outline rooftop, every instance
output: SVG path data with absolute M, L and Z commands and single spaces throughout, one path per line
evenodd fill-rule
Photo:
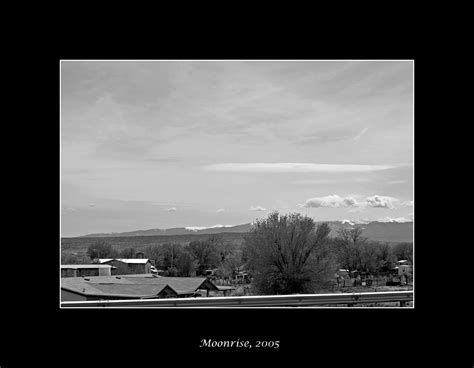
M 72 265 L 61 265 L 61 269 L 92 269 L 105 268 L 103 269 L 112 268 L 117 268 L 115 267 L 110 265 L 94 264 L 74 264 Z
M 199 289 L 205 289 L 217 291 L 220 290 L 215 285 L 206 278 L 192 277 L 169 277 L 153 276 L 150 274 L 137 274 L 133 275 L 109 276 L 96 276 L 73 278 L 61 278 L 61 288 L 67 290 L 85 295 L 94 296 L 109 296 L 132 297 L 148 298 L 155 297 L 166 287 L 176 294 L 190 294 Z
M 122 259 L 114 258 L 112 259 L 99 259 L 100 264 L 101 263 L 105 263 L 115 260 L 125 263 L 134 264 L 145 264 L 150 261 L 148 260 L 150 259 L 142 258 L 134 258 Z
M 149 274 L 134 274 L 132 275 L 123 275 L 127 278 L 135 283 L 143 283 L 164 284 L 168 284 L 175 290 L 179 293 L 188 293 L 193 292 L 199 289 L 207 289 L 211 290 L 218 291 L 217 287 L 205 277 L 167 277 Z
M 85 278 L 61 278 L 61 288 L 70 291 L 84 295 L 92 296 L 113 297 L 136 298 L 156 298 L 159 293 L 166 289 L 175 294 L 179 294 L 169 286 L 165 284 L 158 285 L 150 284 L 135 284 L 127 280 L 120 279 L 112 280 L 112 276 L 105 279 L 103 277 L 99 277 L 103 280 L 91 280 L 98 277 L 87 277 Z

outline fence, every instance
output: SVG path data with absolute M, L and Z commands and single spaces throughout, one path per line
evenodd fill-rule
M 340 280 L 338 285 L 337 281 L 334 281 L 333 286 L 334 289 L 340 289 L 346 287 L 361 286 L 376 287 L 389 286 L 391 282 L 400 283 L 400 285 L 405 285 L 413 283 L 413 277 L 409 275 L 408 280 L 404 277 L 406 276 L 401 277 L 397 275 L 391 275 L 385 276 L 379 276 L 368 279 L 345 278 L 344 280 Z
M 79 301 L 70 301 L 61 303 L 61 307 L 76 308 L 92 307 L 139 308 L 149 307 L 156 308 L 198 308 L 271 307 L 299 307 L 332 306 L 340 304 L 344 304 L 350 306 L 357 304 L 371 304 L 376 303 L 399 302 L 400 306 L 404 306 L 413 301 L 413 291 L 395 291 L 389 292 L 351 293 L 327 294 L 312 294 L 260 296 L 221 297 L 205 298 L 176 298 L 158 299 L 126 300 Z

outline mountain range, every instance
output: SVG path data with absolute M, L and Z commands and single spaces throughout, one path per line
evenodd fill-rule
M 331 236 L 336 236 L 337 232 L 340 228 L 351 228 L 355 226 L 360 226 L 363 230 L 363 235 L 370 240 L 388 242 L 413 242 L 413 222 L 402 222 L 394 219 L 386 222 L 374 221 L 351 221 L 347 220 L 339 221 L 326 221 L 331 228 Z M 247 233 L 251 228 L 251 223 L 237 225 L 217 225 L 209 227 L 184 227 L 164 229 L 153 229 L 116 233 L 100 233 L 84 235 L 82 238 L 130 237 L 138 236 L 177 235 L 210 234 L 229 233 Z

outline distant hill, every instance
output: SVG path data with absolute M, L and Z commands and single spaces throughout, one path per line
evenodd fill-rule
M 89 234 L 81 237 L 95 238 L 112 237 L 122 237 L 145 236 L 163 236 L 184 235 L 205 234 L 232 233 L 239 233 L 248 232 L 250 228 L 251 224 L 243 224 L 234 226 L 217 225 L 212 227 L 204 228 L 193 227 L 187 228 L 152 229 L 118 233 L 105 233 Z
M 343 227 L 348 228 L 355 226 L 361 226 L 363 229 L 363 235 L 370 240 L 388 242 L 409 242 L 413 241 L 413 222 L 380 222 L 376 221 L 365 223 L 355 224 L 349 221 L 327 221 L 331 228 L 331 236 L 336 236 L 339 229 Z M 130 237 L 157 236 L 197 235 L 228 233 L 247 233 L 250 229 L 252 224 L 248 223 L 243 225 L 229 226 L 218 225 L 211 227 L 203 228 L 197 227 L 181 228 L 159 229 L 140 230 L 120 233 L 107 233 L 89 234 L 79 238 L 107 238 Z
M 338 221 L 329 222 L 331 229 L 330 236 L 336 236 L 339 229 L 343 227 L 346 228 L 350 228 L 354 226 L 360 226 L 363 230 L 362 235 L 370 240 L 384 242 L 413 242 L 413 222 L 381 222 L 375 221 L 363 224 L 357 224 L 343 223 Z

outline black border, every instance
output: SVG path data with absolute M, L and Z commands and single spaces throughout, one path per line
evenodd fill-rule
M 437 287 L 430 282 L 430 266 L 436 261 L 427 251 L 427 238 L 421 236 L 427 229 L 422 190 L 416 191 L 420 187 L 427 170 L 420 162 L 425 162 L 426 154 L 420 147 L 420 138 L 424 133 L 426 99 L 423 79 L 432 77 L 426 70 L 427 61 L 410 55 L 390 55 L 383 57 L 377 54 L 358 56 L 305 57 L 309 59 L 415 59 L 415 138 L 416 179 L 415 191 L 417 210 L 415 233 L 416 284 L 414 309 L 383 309 L 234 310 L 104 310 L 67 310 L 59 308 L 58 244 L 59 240 L 59 59 L 115 59 L 111 56 L 70 53 L 48 59 L 41 68 L 40 85 L 34 85 L 30 95 L 40 100 L 39 110 L 30 110 L 32 125 L 39 121 L 38 134 L 31 139 L 40 146 L 38 155 L 28 167 L 28 177 L 36 178 L 35 193 L 44 205 L 37 217 L 42 220 L 34 230 L 43 238 L 39 243 L 33 242 L 30 253 L 41 247 L 41 266 L 33 284 L 30 275 L 20 282 L 30 284 L 28 299 L 36 302 L 15 304 L 11 316 L 16 328 L 5 330 L 10 338 L 6 346 L 13 366 L 62 363 L 67 366 L 98 366 L 103 364 L 124 365 L 155 365 L 171 362 L 177 364 L 225 364 L 235 362 L 234 357 L 253 358 L 258 354 L 265 358 L 265 364 L 283 362 L 282 357 L 290 358 L 291 365 L 302 364 L 325 367 L 340 366 L 405 366 L 404 361 L 412 361 L 413 354 L 421 359 L 420 366 L 441 362 L 442 357 L 452 363 L 453 356 L 447 353 L 446 337 L 456 336 L 451 329 L 446 330 L 446 324 L 433 317 L 430 293 Z M 263 339 L 280 340 L 281 348 L 272 350 L 209 350 L 198 348 L 202 338 L 249 339 Z M 264 55 L 218 57 L 214 59 L 305 59 L 301 57 L 283 55 Z M 178 59 L 176 53 L 162 57 L 144 57 L 150 59 Z M 117 59 L 142 59 L 141 55 L 120 55 Z M 19 184 L 23 191 L 31 190 L 30 181 Z M 193 55 L 190 59 L 213 59 L 208 55 Z M 47 206 L 50 210 L 47 215 L 42 212 Z

